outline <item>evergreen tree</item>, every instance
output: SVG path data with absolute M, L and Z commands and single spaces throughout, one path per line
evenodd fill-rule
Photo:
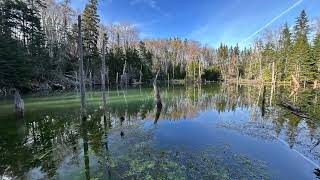
M 31 77 L 32 67 L 30 63 L 30 57 L 27 52 L 23 45 L 18 41 L 9 36 L 1 35 L 0 36 L 0 70 L 1 68 L 0 77 L 0 87 L 6 86 L 11 87 L 19 88 L 28 87 L 30 82 Z
M 295 65 L 293 61 L 292 63 L 293 58 L 289 58 L 291 54 L 292 50 L 291 34 L 287 23 L 286 23 L 283 28 L 281 33 L 280 40 L 280 60 L 279 64 L 280 68 L 280 80 L 282 81 L 291 77 L 290 74 L 293 74 Z
M 27 81 L 20 81 L 28 77 L 34 79 L 38 79 L 45 76 L 48 71 L 50 72 L 46 55 L 47 55 L 45 47 L 45 37 L 42 30 L 38 8 L 44 7 L 40 1 L 5 1 L 0 3 L 1 13 L 1 20 L 0 29 L 2 50 L 1 59 L 2 67 L 8 67 L 4 71 L 9 71 L 16 74 L 12 77 L 16 77 L 16 82 L 15 86 L 24 85 L 28 84 Z M 33 72 L 32 76 L 28 76 L 29 72 Z M 9 82 L 11 78 L 6 78 Z M 33 66 L 29 66 L 32 62 Z M 22 34 L 22 37 L 19 35 Z
M 317 73 L 315 75 L 318 80 L 320 77 L 319 78 L 320 72 L 320 32 L 318 32 L 315 37 L 313 43 L 313 56 L 314 60 L 317 64 Z
M 152 66 L 152 53 L 146 49 L 145 44 L 143 41 L 140 41 L 139 44 L 139 52 L 141 60 L 139 61 L 141 62 L 140 66 L 142 67 L 142 71 L 144 79 L 151 79 L 152 77 L 152 70 L 151 72 Z
M 83 38 L 84 44 L 84 52 L 85 56 L 84 58 L 88 60 L 88 63 L 86 68 L 87 72 L 89 71 L 93 73 L 93 63 L 98 63 L 99 61 L 99 54 L 97 45 L 98 41 L 99 34 L 98 30 L 100 19 L 99 20 L 99 15 L 97 13 L 97 7 L 98 3 L 97 0 L 89 0 L 89 1 L 84 10 L 83 15 L 83 24 L 84 40 Z
M 303 10 L 298 18 L 297 18 L 295 27 L 294 28 L 294 36 L 295 40 L 293 50 L 293 59 L 296 64 L 295 73 L 295 74 L 300 80 L 304 81 L 313 80 L 315 77 L 315 62 L 312 60 L 310 52 L 310 47 L 308 41 L 308 37 L 307 37 L 309 30 L 308 19 L 306 14 L 304 10 Z
M 271 37 L 268 37 L 268 39 L 264 47 L 262 52 L 263 64 L 262 71 L 263 69 L 263 79 L 266 81 L 271 81 L 272 75 L 272 63 L 277 61 L 276 60 L 278 59 L 277 56 L 276 48 L 273 42 L 272 41 Z

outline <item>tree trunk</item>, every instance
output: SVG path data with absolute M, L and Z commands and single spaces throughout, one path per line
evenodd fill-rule
M 128 85 L 128 79 L 126 71 L 126 67 L 127 65 L 126 60 L 123 68 L 123 72 L 121 76 L 121 82 L 120 83 L 123 88 L 123 86 L 127 87 Z
M 117 71 L 116 76 L 116 83 L 118 86 L 119 73 Z
M 275 81 L 275 62 L 273 62 L 272 65 L 272 86 L 274 87 L 276 82 Z
M 172 67 L 173 72 L 173 76 L 172 78 L 174 81 L 175 77 L 175 67 L 173 62 L 173 69 Z
M 158 71 L 155 78 L 153 83 L 154 91 L 154 96 L 157 108 L 161 107 L 162 109 L 162 105 L 160 93 L 160 89 L 157 82 L 157 79 L 160 71 L 158 69 Z
M 156 104 L 156 111 L 154 124 L 156 124 L 160 117 L 163 105 L 162 104 L 160 93 L 160 89 L 157 82 L 157 79 L 160 71 L 158 71 L 155 78 L 153 83 L 154 91 L 154 96 Z
M 261 116 L 264 117 L 265 113 L 265 100 L 266 92 L 266 88 L 267 87 L 263 86 L 262 100 L 261 109 Z
M 80 64 L 79 69 L 80 83 L 80 87 L 81 105 L 81 111 L 82 119 L 85 119 L 87 115 L 86 109 L 85 94 L 84 74 L 83 65 L 83 44 L 82 40 L 81 23 L 81 17 L 79 14 L 78 19 L 78 32 L 79 40 L 78 44 L 79 50 L 79 60 Z
M 198 72 L 199 70 L 198 74 L 199 78 L 198 76 L 199 83 L 201 83 L 201 70 L 200 61 L 198 64 Z
M 195 68 L 196 68 L 193 64 L 193 83 L 195 83 L 195 72 L 196 74 Z
M 24 113 L 24 102 L 20 95 L 18 90 L 15 90 L 14 97 L 15 110 L 17 118 L 19 118 L 23 117 Z
M 106 70 L 106 77 L 107 87 L 109 87 L 110 81 L 109 72 L 109 68 L 107 65 Z
M 89 74 L 89 78 L 90 90 L 94 89 L 93 88 L 92 76 L 92 72 L 90 70 Z
M 102 54 L 102 69 L 101 73 L 103 74 L 101 74 L 102 92 L 103 108 L 103 109 L 105 113 L 106 107 L 106 102 L 105 87 L 106 89 L 105 84 L 106 70 L 105 59 L 106 55 L 105 57 L 105 43 L 106 45 L 105 39 L 103 39 Z

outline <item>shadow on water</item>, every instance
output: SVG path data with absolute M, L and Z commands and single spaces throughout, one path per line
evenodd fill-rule
M 0 158 L 0 176 L 11 177 L 15 179 L 23 178 L 36 179 L 124 179 L 165 178 L 184 177 L 188 179 L 196 179 L 206 177 L 225 179 L 232 177 L 258 179 L 272 178 L 272 172 L 281 170 L 284 174 L 274 176 L 282 178 L 291 177 L 296 173 L 302 176 L 306 170 L 287 155 L 299 151 L 307 158 L 314 162 L 318 162 L 320 158 L 320 148 L 318 144 L 320 137 L 318 124 L 296 116 L 284 108 L 277 106 L 276 91 L 271 99 L 270 87 L 222 85 L 212 85 L 208 86 L 170 86 L 163 88 L 162 95 L 163 106 L 159 107 L 155 105 L 151 88 L 142 88 L 108 92 L 108 99 L 107 108 L 103 110 L 99 109 L 101 105 L 101 92 L 96 92 L 89 95 L 88 104 L 88 110 L 89 118 L 81 126 L 79 116 L 79 98 L 76 93 L 62 94 L 60 96 L 38 97 L 33 96 L 25 98 L 25 113 L 23 119 L 16 118 L 9 100 L 0 104 L 0 150 L 2 154 Z M 290 97 L 290 91 L 280 87 L 281 95 L 286 97 L 296 105 L 316 119 L 320 119 L 319 92 L 307 89 L 299 93 L 294 97 Z M 267 140 L 270 146 L 268 157 L 264 159 L 257 153 Z M 280 152 L 281 148 L 277 145 L 280 140 L 289 146 L 280 154 L 273 154 L 275 149 Z M 317 167 L 311 166 L 309 176 L 319 178 L 319 171 Z M 275 165 L 278 156 L 282 157 L 281 161 L 289 167 Z M 246 147 L 241 145 L 241 141 L 248 142 L 246 146 L 255 149 L 245 151 Z M 291 176 L 287 175 L 291 166 L 297 169 Z M 272 103 L 265 103 L 266 99 L 270 99 Z M 207 143 L 212 145 L 204 147 Z M 172 121 L 172 126 L 167 124 Z

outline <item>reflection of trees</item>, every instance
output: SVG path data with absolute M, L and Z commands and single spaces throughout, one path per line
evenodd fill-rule
M 318 125 L 313 122 L 300 118 L 285 109 L 279 107 L 276 102 L 278 97 L 271 98 L 270 89 L 272 87 L 266 87 L 265 91 L 263 87 L 255 86 L 241 86 L 237 88 L 236 85 L 223 85 L 221 89 L 221 93 L 217 94 L 215 98 L 214 107 L 218 112 L 235 111 L 235 107 L 244 110 L 249 110 L 251 117 L 250 117 L 252 121 L 257 121 L 264 124 L 273 126 L 274 135 L 278 137 L 282 131 L 285 136 L 284 138 L 291 148 L 297 143 L 297 137 L 299 132 L 298 128 L 301 123 L 306 123 L 309 133 L 302 133 L 310 135 L 310 142 L 302 142 L 305 144 L 311 144 L 318 139 L 312 139 L 315 137 L 316 129 L 318 129 Z M 295 98 L 297 99 L 295 105 L 299 107 L 304 111 L 316 118 L 319 119 L 320 105 L 317 98 L 319 96 L 319 92 L 307 89 L 302 92 L 298 93 Z M 289 97 L 290 91 L 285 88 L 281 87 L 278 89 L 278 93 L 282 96 Z M 272 99 L 272 103 L 266 103 L 264 99 Z
M 88 135 L 87 126 L 86 128 L 87 123 L 85 121 L 84 124 L 81 124 L 81 134 L 83 141 L 83 153 L 84 151 L 83 157 L 84 155 L 85 176 L 87 180 L 90 180 L 90 163 L 88 151 L 89 151 L 88 142 Z
M 34 110 L 25 112 L 25 120 L 16 121 L 14 113 L 3 120 L 0 130 L 1 153 L 0 175 L 6 171 L 11 172 L 12 176 L 22 177 L 30 170 L 39 166 L 47 178 L 57 178 L 57 172 L 61 165 L 66 163 L 66 157 L 71 157 L 70 164 L 80 166 L 87 171 L 82 175 L 88 178 L 96 173 L 89 171 L 89 158 L 94 157 L 103 171 L 105 176 L 111 176 L 112 164 L 108 163 L 106 168 L 105 162 L 112 162 L 112 155 L 108 141 L 110 129 L 120 127 L 120 117 L 124 117 L 122 124 L 125 127 L 132 124 L 139 119 L 155 119 L 154 104 L 150 88 L 150 93 L 148 97 L 140 91 L 126 94 L 127 103 L 124 103 L 122 93 L 118 97 L 116 93 L 110 95 L 112 103 L 108 104 L 108 111 L 105 118 L 101 118 L 104 113 L 89 109 L 91 119 L 86 122 L 86 128 L 79 131 L 78 107 L 63 108 Z M 276 98 L 270 98 L 270 87 L 266 86 L 265 94 L 262 86 L 212 85 L 214 86 L 170 87 L 164 90 L 163 103 L 164 105 L 161 112 L 161 119 L 177 120 L 184 119 L 193 119 L 199 112 L 213 109 L 218 113 L 247 110 L 250 114 L 249 122 L 270 126 L 270 132 L 276 136 L 285 136 L 284 138 L 291 147 L 301 142 L 299 125 L 305 125 L 308 132 L 301 135 L 308 135 L 308 139 L 303 137 L 304 143 L 311 147 L 319 141 L 319 129 L 317 124 L 302 119 L 281 108 L 276 105 Z M 319 92 L 307 89 L 297 94 L 295 105 L 299 107 L 304 111 L 316 118 L 320 118 Z M 283 96 L 289 97 L 289 90 L 278 88 Z M 263 98 L 267 99 L 267 103 L 263 103 Z M 269 99 L 273 99 L 273 103 L 269 104 Z M 81 155 L 82 149 L 85 154 Z M 82 159 L 84 163 L 80 165 Z M 90 171 L 94 171 L 91 167 Z
M 184 89 L 180 88 L 172 90 L 172 94 L 165 97 L 164 104 L 161 115 L 161 118 L 165 119 L 176 120 L 183 119 L 187 118 L 190 119 L 196 116 L 198 112 L 206 110 L 211 108 L 214 101 L 214 96 L 218 91 L 218 85 L 214 88 L 204 88 L 200 86 L 191 86 Z M 153 117 L 150 113 L 148 117 Z
M 24 123 L 20 122 L 17 127 L 11 127 L 10 123 L 16 123 L 15 119 L 8 118 L 3 131 L 0 130 L 1 148 L 2 155 L 1 156 L 1 175 L 4 169 L 9 168 L 7 171 L 11 171 L 12 175 L 20 177 L 24 175 L 26 172 L 34 167 L 41 167 L 41 170 L 49 177 L 54 177 L 60 163 L 67 154 L 76 154 L 78 149 L 74 148 L 70 151 L 64 147 L 75 147 L 78 136 L 73 124 L 70 121 L 72 117 L 67 118 L 62 111 L 50 112 L 45 111 L 36 113 L 26 111 L 25 117 L 28 121 Z M 22 135 L 20 129 L 24 129 Z M 7 129 L 9 128 L 14 128 L 11 130 Z
M 278 92 L 273 94 L 275 97 L 271 98 L 271 87 L 255 86 L 231 85 L 224 85 L 212 88 L 195 86 L 186 87 L 185 89 L 177 88 L 172 96 L 168 95 L 168 98 L 164 102 L 165 105 L 161 114 L 161 118 L 173 120 L 186 119 L 191 119 L 196 116 L 199 112 L 204 111 L 208 109 L 213 108 L 220 113 L 241 110 L 248 110 L 250 114 L 250 120 L 258 123 L 272 126 L 273 133 L 275 136 L 279 136 L 283 130 L 285 137 L 284 138 L 291 147 L 296 143 L 296 138 L 299 124 L 305 121 L 286 110 L 277 106 L 277 99 L 275 94 L 280 94 L 289 97 L 290 91 L 282 87 L 278 88 Z M 306 90 L 297 95 L 297 100 L 296 105 L 307 111 L 310 114 L 314 115 L 314 117 L 319 116 L 320 106 L 317 97 L 319 93 L 310 90 Z M 313 122 L 306 121 L 307 126 L 310 136 L 310 144 L 318 139 L 312 139 L 315 135 L 317 127 Z M 147 117 L 152 118 L 155 114 L 150 113 Z M 271 103 L 268 101 L 271 99 Z

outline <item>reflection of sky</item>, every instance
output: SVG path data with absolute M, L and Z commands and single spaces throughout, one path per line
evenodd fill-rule
M 241 154 L 253 159 L 260 160 L 266 163 L 268 170 L 272 177 L 279 179 L 314 179 L 313 171 L 315 166 L 302 157 L 296 150 L 289 149 L 288 145 L 275 138 L 273 129 L 262 129 L 269 126 L 258 124 L 256 125 L 252 124 L 253 127 L 245 125 L 249 115 L 247 110 L 243 111 L 239 108 L 233 112 L 224 112 L 219 114 L 215 111 L 207 111 L 201 112 L 193 119 L 177 121 L 160 121 L 157 125 L 158 128 L 155 133 L 156 141 L 161 148 L 165 148 L 180 147 L 188 149 L 201 150 L 208 146 L 217 146 L 226 145 L 230 147 L 232 152 L 236 152 L 237 154 Z M 232 121 L 236 123 L 235 125 L 229 122 Z M 261 136 L 261 137 L 254 136 L 256 135 Z

